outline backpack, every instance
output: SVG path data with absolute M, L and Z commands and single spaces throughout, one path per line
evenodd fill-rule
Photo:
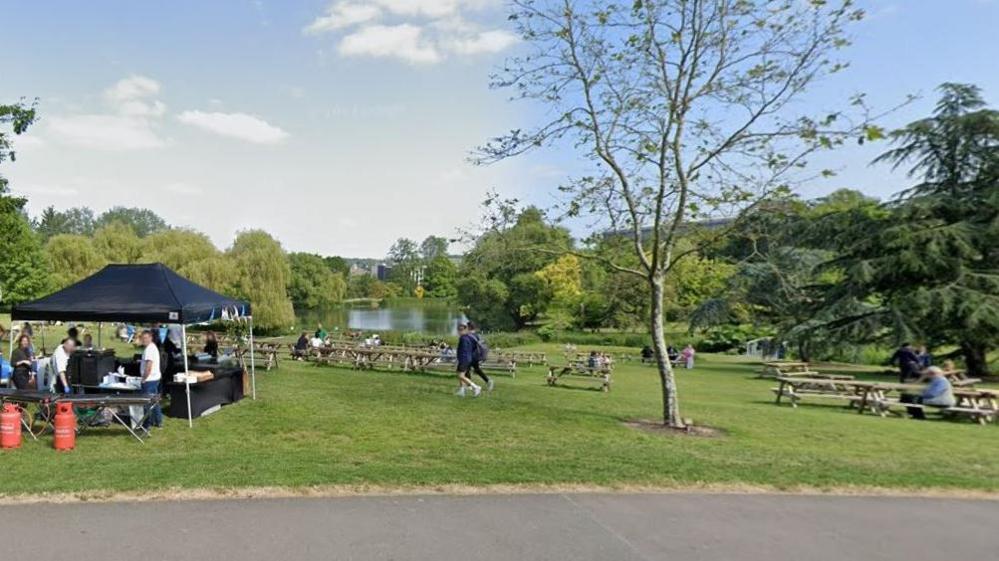
M 476 333 L 473 337 L 475 344 L 473 351 L 473 359 L 477 362 L 485 362 L 488 358 L 489 348 L 486 342 Z

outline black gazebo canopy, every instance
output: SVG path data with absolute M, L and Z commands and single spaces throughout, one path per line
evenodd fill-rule
M 161 263 L 133 265 L 109 265 L 93 275 L 44 298 L 14 306 L 11 314 L 13 320 L 50 320 L 110 322 L 127 321 L 143 323 L 164 322 L 188 325 L 222 318 L 223 313 L 245 317 L 252 315 L 249 303 L 224 296 L 187 280 Z

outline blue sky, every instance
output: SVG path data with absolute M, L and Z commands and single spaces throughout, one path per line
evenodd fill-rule
M 476 219 L 478 205 L 489 189 L 543 205 L 552 202 L 555 186 L 574 171 L 577 161 L 568 149 L 555 149 L 487 168 L 475 168 L 464 162 L 469 150 L 490 136 L 530 123 L 534 107 L 506 101 L 507 93 L 488 90 L 488 74 L 518 48 L 501 0 L 277 0 L 28 2 L 0 0 L 6 50 L 0 69 L 0 100 L 38 97 L 42 119 L 20 146 L 20 159 L 5 170 L 15 191 L 29 196 L 30 211 L 85 204 L 99 211 L 116 204 L 151 207 L 172 223 L 205 230 L 220 247 L 228 246 L 236 230 L 260 226 L 278 237 L 288 249 L 352 256 L 382 256 L 395 238 L 451 233 Z M 824 109 L 861 90 L 878 106 L 892 106 L 911 92 L 925 97 L 888 118 L 890 127 L 924 116 L 933 106 L 935 85 L 948 80 L 978 83 L 994 103 L 999 93 L 999 0 L 873 0 L 861 3 L 870 16 L 853 30 L 854 44 L 847 53 L 853 67 L 820 87 L 808 102 Z M 822 157 L 821 165 L 841 170 L 838 177 L 801 186 L 801 194 L 812 197 L 846 185 L 883 198 L 905 186 L 905 176 L 867 165 L 883 146 L 844 149 Z

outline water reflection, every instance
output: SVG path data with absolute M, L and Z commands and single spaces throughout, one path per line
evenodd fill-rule
M 328 329 L 337 328 L 364 331 L 426 332 L 432 334 L 456 334 L 458 324 L 467 319 L 455 305 L 438 302 L 401 301 L 383 303 L 375 308 L 368 304 L 362 305 L 345 306 L 322 310 L 297 310 L 298 322 L 302 329 L 309 330 L 320 322 Z

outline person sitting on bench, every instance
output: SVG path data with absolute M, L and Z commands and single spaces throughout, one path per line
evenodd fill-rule
M 641 351 L 641 362 L 646 363 L 654 362 L 653 361 L 655 355 L 653 349 L 649 345 L 645 345 Z
M 293 353 L 295 358 L 300 360 L 304 358 L 307 354 L 310 343 L 308 338 L 306 332 L 302 332 L 295 344 Z
M 915 398 L 914 402 L 919 404 L 935 406 L 945 408 L 954 406 L 956 402 L 950 381 L 949 381 L 941 368 L 935 366 L 931 366 L 924 371 L 924 378 L 928 380 L 928 383 L 920 395 Z M 925 414 L 922 408 L 908 408 L 911 416 L 917 419 L 925 419 Z

